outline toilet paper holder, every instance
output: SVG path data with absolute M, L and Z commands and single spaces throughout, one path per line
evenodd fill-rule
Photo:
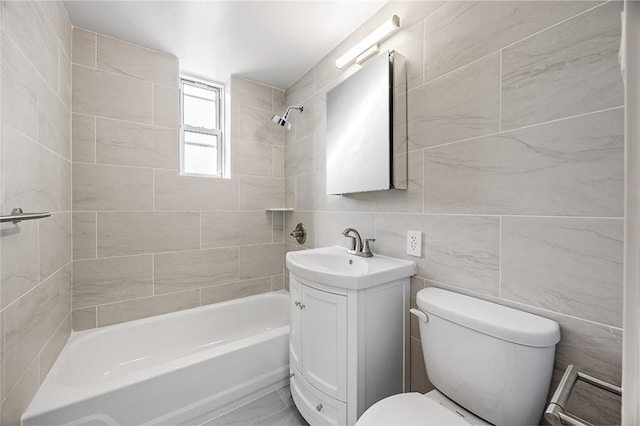
M 566 369 L 564 374 L 557 387 L 545 411 L 544 416 L 549 423 L 554 426 L 592 426 L 590 423 L 566 411 L 565 407 L 574 388 L 578 380 L 579 380 L 614 394 L 621 396 L 622 392 L 621 388 L 609 383 L 578 371 L 574 365 L 569 365 Z

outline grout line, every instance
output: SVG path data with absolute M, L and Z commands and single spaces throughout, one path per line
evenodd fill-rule
M 426 180 L 425 182 L 426 177 L 425 156 L 426 155 L 424 151 L 421 155 L 422 159 L 422 210 L 422 214 L 425 214 L 426 204 L 425 190 Z M 408 152 L 407 155 L 408 157 Z
M 113 71 L 109 69 L 103 68 L 98 68 L 97 57 L 97 38 L 96 41 L 96 63 L 95 67 L 89 66 L 79 63 L 73 62 L 73 58 L 71 61 L 72 68 L 73 70 L 73 66 L 81 67 L 89 70 L 116 76 L 122 77 L 139 82 L 151 84 L 153 92 L 153 84 L 167 88 L 175 89 L 179 89 L 179 86 L 172 86 L 160 83 L 157 83 L 153 80 L 146 79 L 129 74 Z M 152 119 L 153 122 L 153 116 Z
M 498 79 L 499 87 L 498 85 L 499 93 L 499 106 L 498 125 L 498 129 L 500 133 L 502 130 L 502 77 L 503 71 L 502 67 L 503 63 L 503 52 L 502 48 L 499 52 L 499 74 Z
M 272 414 L 272 415 L 277 413 L 281 411 L 283 411 L 287 409 L 291 409 L 291 405 L 289 405 L 289 401 L 284 398 L 278 391 L 284 388 L 284 387 L 275 391 L 283 402 L 285 403 L 285 407 L 282 409 L 278 411 L 275 411 L 277 412 Z
M 151 115 L 151 119 L 152 125 L 156 126 L 155 125 L 156 118 L 155 111 L 155 86 L 156 86 L 155 82 L 152 82 L 151 95 L 151 110 L 152 114 Z
M 407 96 L 411 92 L 415 91 L 420 90 L 429 85 L 442 79 L 446 78 L 455 73 L 463 70 L 466 68 L 476 64 L 498 53 L 498 50 L 495 50 L 476 59 L 470 61 L 452 70 L 426 81 L 420 85 L 407 90 Z
M 422 33 L 421 37 L 422 45 L 422 50 L 421 52 L 422 56 L 422 60 L 420 65 L 421 67 L 421 76 L 420 83 L 418 87 L 422 86 L 425 82 L 426 74 L 426 67 L 425 65 L 427 61 L 427 49 L 426 34 L 427 18 L 430 14 L 426 17 L 422 19 Z M 445 4 L 443 4 L 435 10 L 437 10 Z M 408 86 L 407 88 L 407 95 L 408 93 Z
M 37 221 L 32 225 L 35 227 L 37 244 L 37 269 L 38 285 L 48 278 L 42 279 L 41 272 L 42 269 L 40 251 L 41 253 L 40 246 L 40 227 L 42 223 L 41 221 Z
M 609 1 L 605 1 L 593 7 L 587 9 L 550 26 L 528 35 L 523 38 L 501 47 L 501 48 L 490 52 L 481 57 L 468 62 L 429 80 L 425 81 L 422 85 L 413 88 L 406 92 L 416 90 L 435 81 L 447 76 L 470 65 L 474 64 L 500 51 L 511 47 L 521 42 L 536 36 L 544 32 L 582 15 L 590 12 L 597 8 L 609 3 Z
M 173 291 L 162 293 L 149 295 L 127 299 L 119 300 L 111 302 L 106 303 L 102 303 L 98 305 L 85 306 L 77 308 L 77 310 L 94 307 L 96 307 L 96 314 L 98 307 L 114 305 L 127 302 L 150 299 L 156 299 L 160 297 L 166 296 L 186 293 L 193 292 L 201 288 L 192 288 L 192 289 Z M 191 309 L 189 308 L 179 309 L 182 310 Z M 233 281 L 226 284 L 236 282 Z M 215 287 L 214 285 L 210 287 Z
M 532 33 L 525 37 L 519 40 L 513 42 L 507 45 L 502 47 L 502 49 L 508 48 L 513 46 L 523 41 L 527 40 L 536 36 L 546 31 L 556 27 L 576 18 L 582 15 L 584 15 L 592 11 L 609 3 L 611 0 L 607 0 L 599 3 L 594 6 L 584 10 L 578 13 L 556 23 L 548 27 L 542 29 L 536 32 Z
M 608 328 L 614 328 L 618 329 L 618 327 L 603 323 L 599 323 L 599 322 L 552 310 L 520 302 L 510 299 L 491 295 L 455 285 L 427 278 L 418 277 L 427 281 L 436 284 L 449 287 L 453 287 L 460 290 L 464 294 L 470 294 L 474 297 L 486 300 L 492 301 L 503 305 L 508 306 L 505 302 L 543 312 L 575 320 L 589 323 L 596 326 Z M 495 302 L 495 299 L 499 301 Z M 526 312 L 524 309 L 520 309 Z
M 2 368 L 3 378 L 0 384 L 3 398 L 0 398 L 0 405 L 6 399 L 8 392 L 6 392 L 5 386 L 6 370 L 6 336 L 6 309 L 1 311 L 0 312 L 0 316 L 2 316 L 2 328 L 0 328 L 2 335 L 0 338 L 2 340 L 3 348 L 3 357 Z
M 95 258 L 98 258 L 98 213 L 96 210 L 95 215 Z
M 79 164 L 96 166 L 113 167 L 120 167 L 136 169 L 153 170 L 165 171 L 169 172 L 174 172 L 178 173 L 180 171 L 177 169 L 167 169 L 155 167 L 147 166 L 137 166 L 120 164 L 104 163 L 76 161 L 73 161 L 73 164 Z M 195 177 L 193 176 L 187 176 L 177 175 L 183 177 Z
M 556 123 L 558 122 L 570 120 L 612 111 L 620 109 L 624 110 L 624 105 L 617 106 L 595 111 L 588 112 L 572 116 L 565 117 L 528 125 L 520 127 L 502 130 L 498 132 L 490 133 L 440 144 L 431 146 L 426 146 L 421 148 L 407 151 L 409 153 L 424 150 L 434 149 L 463 142 L 467 142 L 475 140 L 507 134 L 522 130 Z
M 74 262 L 71 260 L 58 269 L 50 274 L 48 276 L 41 280 L 34 286 L 21 295 L 3 308 L 1 312 L 3 312 L 21 300 L 41 286 L 45 282 L 53 276 L 61 271 L 68 266 Z
M 61 159 L 70 163 L 71 165 L 72 160 L 67 158 L 48 147 L 44 145 L 38 141 L 29 136 L 25 134 L 21 131 L 11 126 L 7 125 L 3 123 L 2 127 L 10 129 L 16 133 L 27 139 L 29 141 L 39 146 L 49 152 L 53 154 Z M 39 129 L 38 132 L 39 134 Z
M 19 384 L 26 375 L 30 369 L 35 366 L 35 363 L 39 363 L 41 350 L 28 365 L 24 370 L 24 371 L 17 380 L 14 384 L 12 388 L 8 392 L 5 388 L 4 399 L 5 402 L 13 391 L 17 389 Z M 38 389 L 41 384 L 40 376 L 39 365 L 38 366 Z M 6 375 L 4 380 L 3 378 L 3 382 L 7 381 L 6 380 Z M 6 364 L 6 355 L 4 364 Z
M 414 215 L 437 216 L 444 216 L 479 217 L 502 217 L 525 218 L 567 219 L 589 219 L 612 220 L 621 220 L 625 217 L 610 216 L 612 217 L 598 216 L 571 216 L 537 215 L 521 214 L 523 215 L 511 214 L 460 213 L 437 213 L 429 212 L 425 213 L 415 212 L 400 212 L 378 211 L 345 210 L 341 211 L 335 210 L 296 210 L 296 212 L 303 213 L 320 213 L 328 215 L 337 214 L 361 214 L 365 215 L 369 214 L 374 215 Z
M 201 295 L 203 289 L 226 286 L 236 283 L 264 279 L 269 278 L 270 288 L 273 277 L 281 276 L 284 274 L 277 274 L 275 275 L 268 275 L 252 278 L 240 278 L 211 285 L 205 286 L 166 292 L 164 293 L 160 293 L 127 299 L 120 300 L 104 303 L 97 305 L 93 305 L 78 307 L 71 310 L 81 310 L 85 309 L 96 308 L 96 313 L 98 307 L 117 304 L 125 302 L 150 299 L 159 297 L 192 292 L 198 290 Z
M 284 244 L 284 242 L 261 242 L 263 243 L 237 245 L 217 247 L 206 247 L 201 249 L 195 248 L 183 250 L 165 251 L 137 253 L 109 256 L 104 256 L 92 258 L 74 259 L 71 261 L 76 262 L 84 262 L 100 260 L 148 256 L 163 254 L 170 254 L 187 253 L 197 251 L 219 251 L 233 249 L 238 249 L 246 247 L 253 247 L 268 246 Z
M 501 292 L 502 290 L 502 216 L 500 216 L 499 219 L 499 242 L 498 265 L 499 278 L 498 282 L 498 297 L 502 296 Z
M 39 5 L 41 12 L 45 17 L 50 26 L 50 30 L 53 30 L 56 40 L 59 45 L 65 53 L 67 57 L 71 60 L 71 52 L 67 52 L 65 48 L 64 41 L 58 35 L 58 31 L 56 31 L 56 24 L 51 20 L 49 16 L 44 9 L 40 3 Z M 62 7 L 66 19 L 65 24 L 68 23 L 71 28 L 73 28 L 65 7 Z M 72 41 L 72 29 L 70 33 L 71 35 L 71 43 Z M 5 28 L 4 24 L 1 28 Z M 72 50 L 72 43 L 70 47 Z
M 154 169 L 151 170 L 152 180 L 152 211 L 156 211 L 155 204 L 155 196 L 156 192 L 155 179 L 155 174 L 156 174 Z
M 156 129 L 167 130 L 171 130 L 178 131 L 180 127 L 169 127 L 135 121 L 126 120 L 118 118 L 114 118 L 110 117 L 91 114 L 70 110 L 70 114 L 77 115 L 87 117 L 92 117 L 95 119 L 99 119 L 113 121 L 121 123 L 124 123 L 136 125 L 143 127 L 147 127 Z
M 316 171 L 294 175 L 289 176 L 285 176 L 284 180 L 285 179 L 289 179 L 291 178 L 302 177 L 318 175 L 317 166 L 318 165 L 315 165 L 316 169 Z
M 5 39 L 7 39 L 12 43 L 14 48 L 20 53 L 25 61 L 29 64 L 32 69 L 36 74 L 54 94 L 55 97 L 64 105 L 67 110 L 69 110 L 69 108 L 64 102 L 59 95 L 58 90 L 54 90 L 49 83 L 40 72 L 38 68 L 37 68 L 20 48 L 13 40 L 9 35 L 5 33 L 6 35 Z M 58 58 L 56 58 L 56 67 L 57 65 L 56 73 L 58 78 L 55 84 L 58 85 L 59 83 L 59 69 Z M 60 47 L 59 46 L 59 42 L 60 41 L 56 40 L 56 48 Z M 55 54 L 58 56 L 58 53 Z
M 93 120 L 94 130 L 93 138 L 94 150 L 94 163 L 92 164 L 98 164 L 97 159 L 97 118 L 96 116 L 92 116 Z M 76 161 L 75 161 L 77 163 L 81 163 Z
M 204 209 L 198 210 L 199 209 L 185 210 L 172 210 L 168 209 L 156 210 L 101 210 L 98 212 L 106 214 L 111 213 L 155 213 L 159 214 L 168 213 L 193 213 L 193 214 L 202 212 L 205 213 L 233 213 L 237 212 L 258 213 L 263 213 L 268 210 L 264 208 L 249 210 L 251 209 L 247 209 L 209 210 Z M 55 211 L 51 213 L 92 213 L 96 210 L 68 210 L 66 211 Z M 276 211 L 276 213 L 282 213 L 282 211 Z
M 162 56 L 173 59 L 177 58 L 167 53 L 130 42 L 97 32 L 81 27 L 74 26 L 74 27 L 84 31 L 89 32 L 96 34 L 96 48 L 97 46 L 97 40 L 98 36 L 108 39 L 114 40 L 121 43 L 130 45 L 139 49 L 141 49 L 162 55 Z
M 152 282 L 152 296 L 155 296 L 156 294 L 155 283 L 155 258 L 156 254 L 152 252 L 151 257 L 151 262 Z

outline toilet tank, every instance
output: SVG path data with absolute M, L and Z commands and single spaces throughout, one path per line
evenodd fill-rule
M 490 302 L 436 288 L 426 288 L 418 292 L 417 305 L 427 316 L 427 322 L 420 321 L 420 332 L 425 363 L 429 380 L 438 390 L 463 407 L 489 422 L 498 425 L 538 425 L 544 409 L 552 375 L 556 344 L 560 339 L 559 326 L 555 321 Z

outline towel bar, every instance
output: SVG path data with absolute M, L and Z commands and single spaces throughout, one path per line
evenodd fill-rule
M 551 399 L 544 414 L 545 419 L 553 426 L 592 426 L 591 424 L 567 412 L 565 408 L 567 402 L 576 383 L 579 380 L 614 394 L 621 396 L 622 392 L 621 388 L 586 374 L 579 372 L 574 365 L 569 365 L 566 370 Z
M 51 213 L 47 212 L 35 213 L 24 213 L 21 208 L 14 208 L 11 213 L 11 215 L 0 216 L 0 223 L 7 222 L 12 222 L 16 224 L 24 220 L 31 220 L 43 218 L 51 216 Z

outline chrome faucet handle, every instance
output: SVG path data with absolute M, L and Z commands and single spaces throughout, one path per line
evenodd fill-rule
M 371 257 L 373 256 L 373 252 L 372 254 L 369 243 L 371 242 L 375 242 L 377 240 L 374 238 L 370 239 L 365 239 L 364 242 L 364 250 L 363 250 L 365 258 L 366 257 Z

